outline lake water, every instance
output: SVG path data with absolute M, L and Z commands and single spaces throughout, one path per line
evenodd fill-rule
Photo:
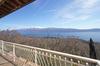
M 62 37 L 66 38 L 70 36 L 74 36 L 80 38 L 80 39 L 89 40 L 91 38 L 96 42 L 100 42 L 100 32 L 30 32 L 32 33 L 29 32 L 27 33 L 23 33 L 24 35 L 36 37 Z

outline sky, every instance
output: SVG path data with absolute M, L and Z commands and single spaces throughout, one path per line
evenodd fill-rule
M 14 12 L 11 14 L 7 15 L 7 16 L 0 19 L 0 29 L 4 30 L 7 29 L 15 29 L 32 28 L 70 28 L 81 29 L 85 29 L 100 28 L 100 0 L 36 0 L 36 1 L 20 9 L 15 12 Z

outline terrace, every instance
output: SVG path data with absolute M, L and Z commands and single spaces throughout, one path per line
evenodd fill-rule
M 9 61 L 9 64 L 11 63 L 15 66 L 90 66 L 94 65 L 96 66 L 100 66 L 100 61 L 98 60 L 88 58 L 79 56 L 66 53 L 59 52 L 45 49 L 34 47 L 29 46 L 20 44 L 14 43 L 3 41 L 1 39 L 0 44 L 0 53 L 2 62 L 1 65 L 2 63 L 7 64 L 5 63 Z M 6 60 L 2 59 L 5 58 Z M 8 61 L 6 61 L 7 59 Z
M 88 58 L 79 56 L 66 53 L 59 52 L 45 49 L 35 47 L 29 46 L 24 45 L 15 43 L 8 42 L 1 40 L 0 41 L 0 66 L 100 66 L 100 61 L 98 60 Z M 17 10 L 22 7 L 34 1 L 35 0 L 0 0 L 0 18 L 1 18 L 15 11 L 16 10 Z
M 14 66 L 14 65 L 6 60 L 2 57 L 0 55 L 0 66 Z

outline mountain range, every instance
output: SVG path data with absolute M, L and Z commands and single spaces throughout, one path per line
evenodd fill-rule
M 23 33 L 21 32 L 100 32 L 100 29 L 74 29 L 70 28 L 72 29 L 68 28 L 70 29 L 64 28 L 31 28 L 27 29 L 20 29 L 16 31 Z

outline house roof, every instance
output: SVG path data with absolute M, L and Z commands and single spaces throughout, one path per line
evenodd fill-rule
M 1 18 L 15 11 L 28 4 L 36 0 L 0 0 L 0 18 Z

